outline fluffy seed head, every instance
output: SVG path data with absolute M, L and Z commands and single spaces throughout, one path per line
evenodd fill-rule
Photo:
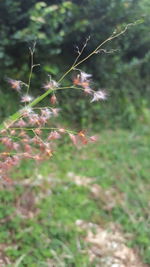
M 97 90 L 99 91 L 94 92 L 93 97 L 91 101 L 91 103 L 95 101 L 104 100 L 108 99 L 107 98 L 107 94 L 108 95 L 106 91 L 102 90 Z
M 85 82 L 86 81 L 91 77 L 92 77 L 92 74 L 89 74 L 85 72 L 81 71 L 80 74 L 80 76 L 81 82 Z
M 11 88 L 17 91 L 18 93 L 21 89 L 22 81 L 18 80 L 10 79 L 12 78 L 7 78 L 8 83 L 10 84 Z
M 25 94 L 27 95 L 22 96 L 21 98 L 21 102 L 25 103 L 26 102 L 31 102 L 33 99 L 33 97 L 29 95 Z
M 54 80 L 50 80 L 50 81 L 43 85 L 43 88 L 47 90 L 52 89 L 58 88 L 59 86 L 59 84 Z

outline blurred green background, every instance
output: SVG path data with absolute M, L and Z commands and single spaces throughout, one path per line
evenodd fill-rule
M 25 0 L 0 0 L 0 121 L 20 108 L 19 98 L 16 92 L 12 91 L 6 81 L 7 77 L 24 81 L 28 81 L 30 63 L 29 48 L 36 40 L 35 63 L 41 66 L 34 69 L 31 86 L 33 95 L 38 96 L 44 92 L 42 86 L 47 79 L 47 74 L 57 81 L 74 61 L 77 55 L 76 46 L 82 47 L 87 37 L 91 36 L 82 57 L 86 56 L 100 43 L 110 36 L 116 28 L 118 32 L 129 23 L 139 22 L 128 30 L 125 34 L 107 44 L 104 48 L 116 50 L 113 54 L 102 53 L 95 55 L 79 67 L 93 76 L 93 88 L 106 88 L 109 94 L 108 101 L 99 103 L 92 103 L 80 93 L 72 90 L 65 91 L 58 94 L 59 105 L 62 109 L 61 114 L 61 120 L 71 128 L 86 129 L 90 132 L 98 134 L 99 139 L 96 145 L 92 144 L 79 150 L 71 145 L 67 139 L 60 140 L 56 152 L 51 160 L 43 163 L 39 166 L 31 161 L 24 161 L 12 175 L 14 179 L 14 185 L 0 185 L 0 266 L 18 267 L 22 266 L 37 267 L 95 267 L 100 266 L 105 267 L 101 261 L 102 255 L 95 254 L 94 262 L 90 262 L 88 253 L 90 245 L 85 239 L 87 232 L 76 225 L 76 220 L 82 220 L 96 224 L 109 231 L 110 231 L 109 223 L 113 223 L 118 230 L 118 224 L 125 237 L 125 244 L 135 252 L 139 260 L 135 266 L 140 267 L 150 266 L 150 221 L 149 210 L 150 204 L 149 187 L 149 177 L 150 139 L 149 135 L 150 115 L 149 107 L 150 85 L 150 52 L 149 48 L 150 38 L 150 0 L 79 0 L 73 1 L 53 0 L 49 1 Z M 63 84 L 71 84 L 72 74 L 67 76 Z M 44 104 L 48 103 L 49 99 L 45 99 Z M 76 179 L 80 180 L 80 184 L 76 183 Z M 128 267 L 134 266 L 127 263 Z

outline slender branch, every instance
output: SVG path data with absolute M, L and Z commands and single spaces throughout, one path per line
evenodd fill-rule
M 125 28 L 120 32 L 116 34 L 113 34 L 104 41 L 99 45 L 87 56 L 80 61 L 76 63 L 77 64 L 71 66 L 70 69 L 67 70 L 59 80 L 58 82 L 60 82 L 75 68 L 79 65 L 81 64 L 92 56 L 97 53 L 102 46 L 108 42 L 118 37 L 126 32 L 129 27 L 135 25 L 136 23 L 137 22 L 133 23 L 127 24 Z
M 32 48 L 30 47 L 29 46 L 30 56 L 30 61 L 31 59 L 30 66 L 30 71 L 28 81 L 27 87 L 27 91 L 26 94 L 28 95 L 31 85 L 31 81 L 34 67 L 41 65 L 39 64 L 34 64 L 34 55 L 36 43 L 35 41 Z
M 90 36 L 86 39 L 85 43 L 84 43 L 82 48 L 80 52 L 79 47 L 78 50 L 78 55 L 75 60 L 71 67 L 74 67 L 76 64 L 78 60 L 82 54 L 84 50 L 87 45 L 88 41 L 90 40 Z
M 13 127 L 10 129 L 15 130 L 22 130 L 29 131 L 33 131 L 37 128 L 35 127 L 36 128 L 30 127 L 26 128 L 26 127 L 21 128 L 23 127 L 19 128 L 20 127 Z M 59 131 L 60 128 L 52 127 L 40 127 L 40 130 L 55 130 Z M 70 133 L 77 134 L 77 132 L 75 131 L 70 130 L 66 129 L 65 130 L 66 133 Z
M 30 48 L 29 47 L 31 57 L 30 61 L 31 59 L 31 61 L 29 77 L 27 89 L 27 95 L 29 93 L 30 85 L 31 85 L 31 81 L 33 70 L 33 63 L 34 51 Z

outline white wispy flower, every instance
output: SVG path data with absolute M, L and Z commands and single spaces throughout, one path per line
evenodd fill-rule
M 108 95 L 106 91 L 102 90 L 97 90 L 99 91 L 94 92 L 93 97 L 91 101 L 91 103 L 95 101 L 104 100 L 106 100 Z
M 33 113 L 33 111 L 32 107 L 26 107 L 22 108 L 21 112 L 22 114 L 27 116 L 28 115 L 32 113 Z
M 50 118 L 53 113 L 49 108 L 45 108 L 41 109 L 41 116 L 48 118 L 46 119 Z
M 13 89 L 17 91 L 18 93 L 21 89 L 21 85 L 23 84 L 22 81 L 18 80 L 15 80 L 10 78 L 6 78 L 7 82 L 9 83 L 12 88 Z
M 92 74 L 89 74 L 85 72 L 81 71 L 80 74 L 80 78 L 82 83 L 83 82 L 85 81 L 91 77 L 92 77 Z
M 33 99 L 33 97 L 29 95 L 25 94 L 27 95 L 22 96 L 21 101 L 22 102 L 31 102 Z
M 46 90 L 58 88 L 59 87 L 59 83 L 58 83 L 54 80 L 50 80 L 50 81 L 45 84 L 44 84 L 43 88 L 47 89 Z

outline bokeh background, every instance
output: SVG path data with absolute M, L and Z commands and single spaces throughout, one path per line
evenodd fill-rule
M 149 171 L 150 141 L 148 133 L 150 122 L 149 100 L 150 92 L 150 52 L 149 48 L 150 40 L 150 0 L 77 0 L 73 1 L 57 0 L 46 1 L 28 0 L 23 1 L 15 0 L 0 0 L 0 120 L 2 120 L 20 108 L 19 99 L 16 93 L 10 89 L 6 81 L 7 77 L 24 81 L 28 80 L 30 62 L 29 49 L 36 40 L 35 63 L 41 65 L 34 70 L 32 81 L 32 93 L 35 97 L 43 93 L 43 85 L 47 78 L 47 74 L 57 81 L 73 62 L 77 55 L 76 45 L 81 48 L 90 35 L 90 39 L 82 56 L 86 56 L 100 43 L 109 37 L 115 29 L 120 32 L 128 23 L 138 22 L 123 35 L 107 44 L 104 48 L 108 50 L 114 49 L 113 53 L 102 53 L 95 55 L 79 67 L 88 73 L 92 74 L 94 88 L 104 88 L 109 92 L 109 99 L 105 102 L 92 103 L 81 94 L 71 90 L 62 92 L 58 96 L 59 106 L 62 110 L 60 120 L 72 128 L 87 129 L 92 133 L 97 133 L 99 140 L 96 146 L 91 145 L 78 151 L 70 145 L 66 139 L 59 144 L 57 152 L 51 161 L 45 162 L 38 168 L 37 164 L 33 169 L 33 162 L 23 162 L 21 167 L 13 175 L 15 184 L 0 189 L 0 223 L 0 243 L 1 266 L 106 266 L 110 266 L 114 263 L 104 263 L 103 252 L 95 253 L 96 249 L 102 251 L 99 242 L 93 250 L 94 258 L 90 263 L 91 255 L 90 242 L 87 242 L 85 225 L 81 227 L 81 220 L 92 223 L 106 230 L 110 230 L 109 223 L 113 223 L 120 233 L 124 233 L 125 242 L 138 261 L 138 266 L 145 266 L 150 263 L 149 198 Z M 62 84 L 67 84 L 73 79 L 70 74 Z M 125 265 L 117 266 L 132 266 L 130 262 Z

